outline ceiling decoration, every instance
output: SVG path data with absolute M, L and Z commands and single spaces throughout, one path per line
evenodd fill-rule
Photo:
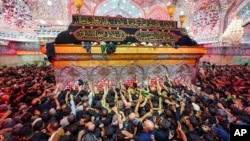
M 230 23 L 226 30 L 225 31 L 222 36 L 223 42 L 226 45 L 234 46 L 238 46 L 241 45 L 242 41 L 243 34 L 243 30 L 242 23 L 243 25 L 243 20 L 239 18 L 234 18 Z
M 158 3 L 158 0 L 131 0 L 133 1 L 142 7 L 146 8 L 150 8 L 153 4 L 154 5 Z
M 166 11 L 166 8 L 162 7 L 158 5 L 154 6 L 152 6 L 152 7 L 147 14 L 147 19 L 151 19 L 166 20 L 170 20 L 170 17 Z
M 242 42 L 242 44 L 250 44 L 250 24 L 244 27 L 244 32 Z
M 169 20 L 170 18 L 166 9 L 167 5 L 170 3 L 177 5 L 173 19 L 178 21 L 181 11 L 187 17 L 183 25 L 190 34 L 188 34 L 200 43 L 209 42 L 217 42 L 221 31 L 219 30 L 221 26 L 221 18 L 224 18 L 222 13 L 226 13 L 233 2 L 240 3 L 236 8 L 238 16 L 243 19 L 245 23 L 249 22 L 249 8 L 250 6 L 249 1 L 243 0 L 165 0 L 83 0 L 83 6 L 80 12 L 83 15 L 115 16 L 120 16 L 132 18 L 159 19 L 157 20 Z M 42 37 L 44 41 L 50 41 L 43 38 L 49 38 L 51 39 L 57 36 L 57 34 L 66 29 L 72 20 L 72 14 L 76 14 L 77 10 L 74 5 L 74 0 L 0 0 L 0 39 L 21 41 L 38 42 Z M 225 23 L 230 23 L 228 19 Z M 195 26 L 197 28 L 191 28 Z
M 219 41 L 220 25 L 220 16 L 221 18 L 220 9 L 220 4 L 219 0 L 207 0 L 203 1 L 200 1 L 196 3 L 194 8 L 195 10 L 193 14 L 192 29 L 193 34 L 194 38 L 196 41 L 201 43 L 204 42 L 217 42 Z
M 69 17 L 68 12 L 68 4 L 67 0 L 36 0 L 35 7 L 37 8 L 33 11 L 33 17 L 35 21 L 40 22 L 40 24 L 45 25 L 60 25 L 67 24 L 69 23 L 68 18 Z
M 40 40 L 40 36 L 42 39 L 42 41 L 51 41 L 51 39 L 44 39 L 44 37 L 53 38 L 57 36 L 60 32 L 65 30 L 68 26 L 69 22 L 68 8 L 68 4 L 67 0 L 60 1 L 56 0 L 0 0 L 0 22 L 1 20 L 0 29 L 0 39 L 31 42 L 36 42 Z
M 234 0 L 220 0 L 220 4 L 222 12 L 226 12 Z
M 28 4 L 29 1 L 27 0 L 1 0 L 0 10 L 0 14 L 1 26 L 8 27 L 8 26 L 15 27 L 19 29 L 21 28 L 21 29 L 25 28 L 26 29 L 30 29 L 31 27 L 30 21 L 31 23 L 33 19 L 32 14 L 32 12 L 29 7 Z
M 245 24 L 250 21 L 250 2 L 249 2 L 238 12 L 237 16 L 239 16 L 242 20 L 243 18 L 243 24 Z
M 112 16 L 110 17 L 118 16 L 118 15 L 123 17 L 132 18 L 140 18 L 144 17 L 144 14 L 142 9 L 136 4 L 131 1 L 125 0 L 109 0 L 104 2 L 99 5 L 98 4 L 97 10 L 96 10 L 94 15 L 101 16 Z

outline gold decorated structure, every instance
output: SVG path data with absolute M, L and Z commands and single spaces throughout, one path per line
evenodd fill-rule
M 115 41 L 120 42 L 125 40 L 127 36 L 134 36 L 137 41 L 140 42 L 162 43 L 167 42 L 177 42 L 179 38 L 177 35 L 172 32 L 160 32 L 156 30 L 150 31 L 143 31 L 139 30 L 134 33 L 135 34 L 130 35 L 126 34 L 123 30 L 119 30 L 115 29 L 116 30 L 100 28 L 95 28 L 97 29 L 78 29 L 73 33 L 74 37 L 78 40 L 82 40 L 97 41 L 95 42 L 102 41 Z
M 109 17 L 97 16 L 93 16 L 83 15 L 85 16 L 77 15 L 73 15 L 73 20 L 72 25 L 76 26 L 79 25 L 84 26 L 82 25 L 90 26 L 103 27 L 128 28 L 149 29 L 151 29 L 160 28 L 164 30 L 175 29 L 177 28 L 177 22 L 175 21 L 171 21 L 155 20 L 139 18 L 133 18 L 115 17 Z
M 192 41 L 187 34 L 185 29 L 177 27 L 177 21 L 166 21 L 147 19 L 138 19 L 118 17 L 82 16 L 84 15 L 73 15 L 73 20 L 69 28 L 65 33 L 65 35 L 61 34 L 56 38 L 54 46 L 55 55 L 52 58 L 52 63 L 54 67 L 77 66 L 87 67 L 104 66 L 116 66 L 139 65 L 148 65 L 189 64 L 195 64 L 199 58 L 201 58 L 206 52 L 205 48 L 196 45 L 192 45 Z M 105 55 L 99 42 L 104 42 L 108 43 L 111 42 L 117 45 L 115 52 L 106 54 Z M 86 50 L 81 44 L 82 40 L 84 42 L 97 42 L 99 45 L 91 45 L 91 53 Z M 45 45 L 41 45 L 41 50 L 44 54 L 48 54 Z M 64 39 L 72 39 L 72 42 L 65 44 L 63 43 Z M 152 46 L 142 45 L 142 42 L 151 43 Z M 136 46 L 131 46 L 134 42 Z M 61 40 L 60 37 L 64 37 Z
M 182 35 L 181 28 L 177 27 L 177 21 L 170 21 L 156 20 L 137 18 L 112 17 L 93 16 L 89 16 L 73 15 L 73 21 L 70 26 L 76 30 L 71 31 L 76 39 L 82 41 L 94 41 L 98 42 L 101 41 L 123 42 L 123 44 L 129 42 L 147 42 L 159 44 L 166 43 L 172 43 L 170 42 L 177 43 Z
M 139 65 L 163 65 L 186 64 L 191 64 L 189 65 L 195 64 L 196 61 L 206 53 L 205 49 L 201 47 L 196 47 L 182 46 L 177 49 L 170 47 L 161 47 L 153 48 L 155 47 L 137 46 L 138 47 L 132 46 L 117 46 L 116 52 L 111 54 L 107 54 L 106 58 L 103 58 L 100 46 L 92 46 L 91 54 L 87 53 L 87 51 L 80 45 L 59 44 L 61 45 L 55 45 L 55 49 L 56 55 L 53 59 L 52 64 L 54 67 L 77 66 L 89 67 L 102 66 L 116 66 Z M 45 45 L 41 45 L 41 51 L 46 54 L 46 49 Z

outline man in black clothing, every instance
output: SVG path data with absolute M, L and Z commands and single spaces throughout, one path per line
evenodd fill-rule
M 42 131 L 44 128 L 44 123 L 41 118 L 36 119 L 33 123 L 32 122 L 33 126 L 34 134 L 30 140 L 33 141 L 44 140 L 42 139 L 47 140 L 49 139 L 49 135 L 48 135 Z
M 112 116 L 110 112 L 109 114 L 108 111 L 106 108 L 102 108 L 101 113 L 101 115 L 100 120 L 95 121 L 96 126 L 99 127 L 102 123 L 105 127 L 110 124 L 111 124 L 112 120 Z
M 170 124 L 166 119 L 162 118 L 160 118 L 158 123 L 159 127 L 159 128 L 160 129 L 156 130 L 155 135 L 155 140 L 160 141 L 168 141 L 169 139 L 169 130 Z
M 216 117 L 219 121 L 219 125 L 223 127 L 223 129 L 227 131 L 229 134 L 229 122 L 227 117 L 227 113 L 223 110 L 222 109 L 218 109 L 216 112 Z

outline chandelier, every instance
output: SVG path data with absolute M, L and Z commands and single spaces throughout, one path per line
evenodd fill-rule
M 227 28 L 222 36 L 223 42 L 230 45 L 234 46 L 238 46 L 240 45 L 242 41 L 243 31 L 243 26 L 242 28 L 243 20 L 237 17 L 233 19 Z
M 173 18 L 175 13 L 176 5 L 169 3 L 168 3 L 167 7 L 167 11 L 170 17 L 170 20 L 174 20 L 174 18 Z M 185 16 L 183 11 L 181 11 L 179 16 L 180 28 L 183 28 L 183 23 L 185 22 L 186 18 L 186 16 Z

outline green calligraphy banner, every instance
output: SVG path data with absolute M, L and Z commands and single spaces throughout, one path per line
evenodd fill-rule
M 170 29 L 177 29 L 177 23 L 176 21 L 172 21 L 154 20 L 150 19 L 134 18 L 115 17 L 109 17 L 95 16 L 77 15 L 73 15 L 73 20 L 72 25 L 90 26 L 95 27 L 107 27 L 124 28 L 128 28 L 153 29 L 169 30 Z
M 134 37 L 137 41 L 142 42 L 162 43 L 169 42 L 177 42 L 179 39 L 179 35 L 178 37 L 175 33 L 169 32 L 162 32 L 157 30 L 149 31 L 145 31 L 139 30 L 134 33 L 136 34 L 127 34 L 122 30 L 117 29 L 113 29 L 97 28 L 93 29 L 79 28 L 73 32 L 74 37 L 78 40 L 87 41 L 85 40 L 92 41 L 108 41 L 121 42 L 125 40 L 127 38 L 126 37 L 130 36 Z
M 174 43 L 177 42 L 179 39 L 179 37 L 175 34 L 171 32 L 161 32 L 156 30 L 150 31 L 144 31 L 138 30 L 140 31 L 135 32 L 135 37 L 138 41 L 143 42 L 150 42 L 157 43 L 174 42 Z
M 79 28 L 73 32 L 74 37 L 78 40 L 82 40 L 97 41 L 115 41 L 119 42 L 120 41 L 124 41 L 126 38 L 126 33 L 124 31 L 120 30 L 107 29 L 101 28 L 91 29 Z

